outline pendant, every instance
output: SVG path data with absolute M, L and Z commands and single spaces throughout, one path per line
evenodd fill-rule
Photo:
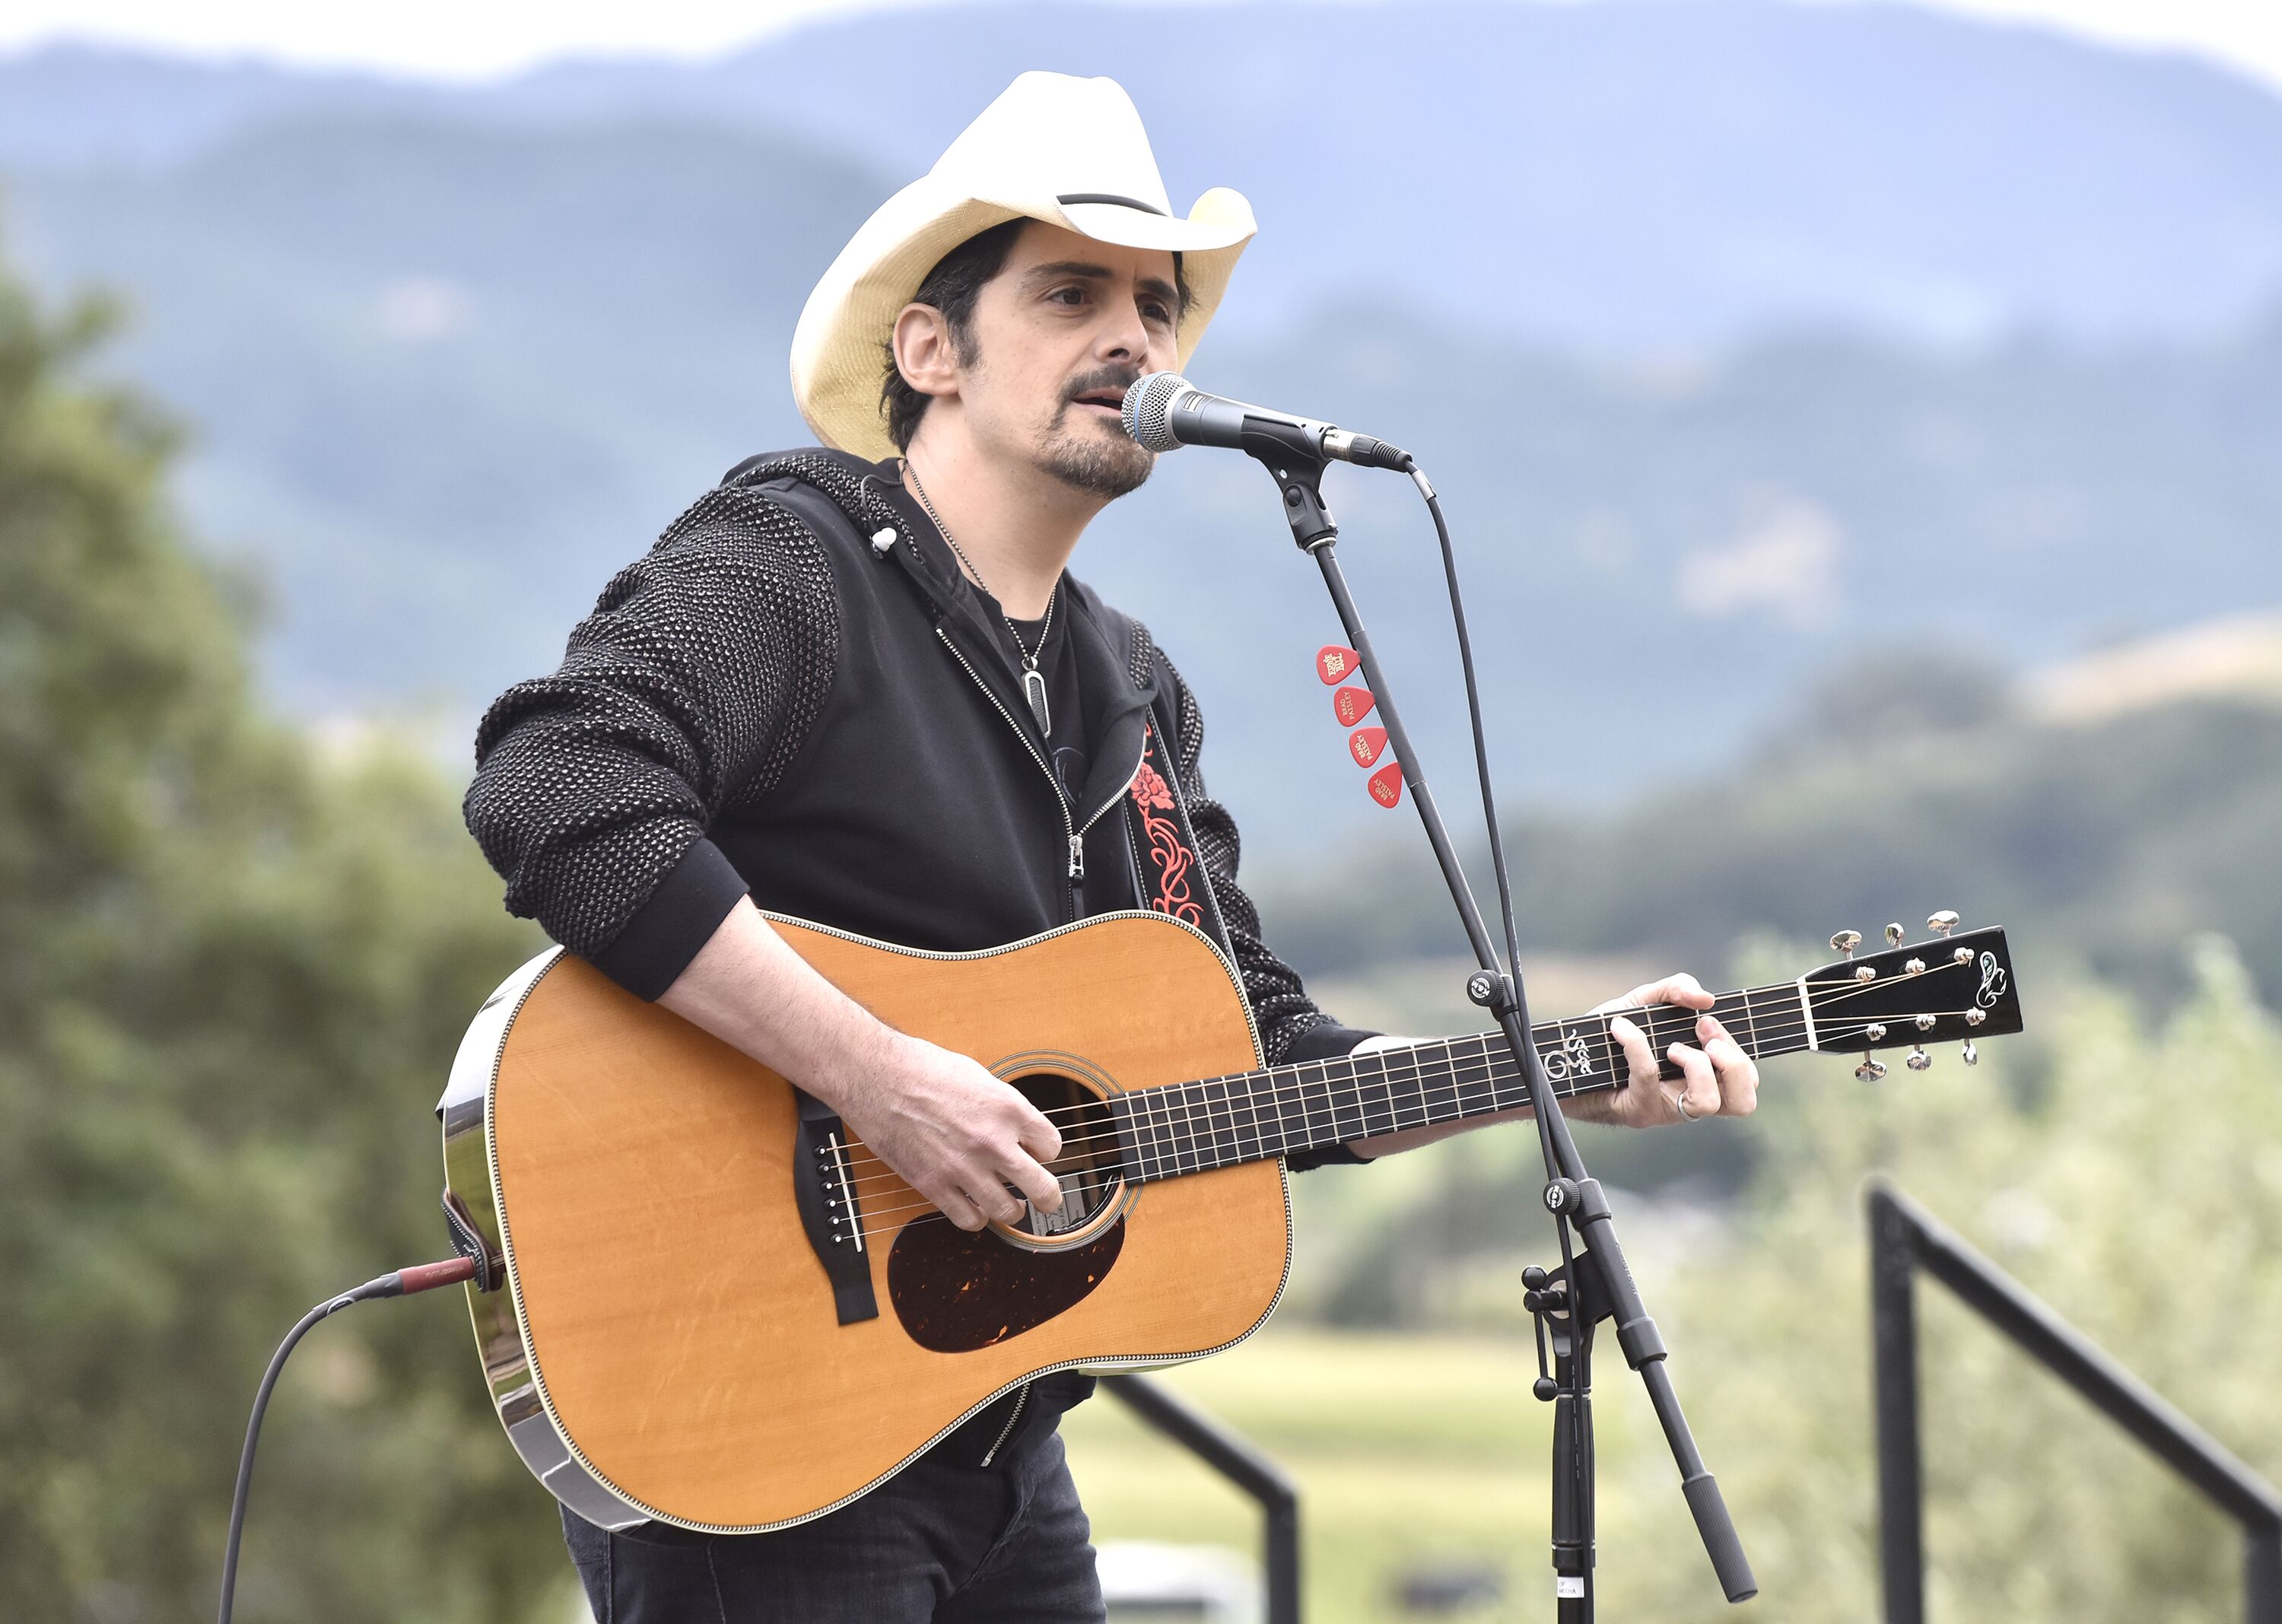
M 1025 667 L 1021 675 L 1024 696 L 1036 721 L 1042 737 L 1050 737 L 1052 729 L 1045 678 L 1034 665 Z

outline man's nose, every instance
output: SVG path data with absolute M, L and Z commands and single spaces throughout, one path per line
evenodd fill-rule
M 1147 329 L 1136 305 L 1128 304 L 1120 307 L 1120 318 L 1106 324 L 1098 344 L 1098 352 L 1105 360 L 1137 361 L 1145 356 L 1148 345 Z

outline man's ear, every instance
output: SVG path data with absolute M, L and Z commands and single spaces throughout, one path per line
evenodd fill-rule
M 958 359 L 946 318 L 941 311 L 928 305 L 912 303 L 900 311 L 891 332 L 891 347 L 897 369 L 907 385 L 920 393 L 939 399 L 957 394 Z

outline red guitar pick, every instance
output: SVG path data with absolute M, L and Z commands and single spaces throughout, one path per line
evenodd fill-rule
M 1335 715 L 1342 727 L 1353 727 L 1375 707 L 1375 697 L 1366 689 L 1357 687 L 1340 688 L 1334 695 Z
M 1386 808 L 1393 808 L 1401 799 L 1403 783 L 1399 764 L 1391 763 L 1368 780 L 1368 786 L 1374 800 Z
M 1355 649 L 1336 645 L 1329 645 L 1319 649 L 1316 663 L 1321 680 L 1327 685 L 1334 685 L 1361 673 L 1360 657 Z
M 1355 730 L 1349 738 L 1348 748 L 1358 765 L 1368 768 L 1376 762 L 1386 745 L 1388 735 L 1384 727 L 1366 727 Z

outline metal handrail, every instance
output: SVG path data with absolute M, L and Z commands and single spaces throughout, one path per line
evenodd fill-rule
M 1153 1426 L 1184 1446 L 1258 1503 L 1263 1514 L 1265 1624 L 1300 1624 L 1300 1588 L 1298 1494 L 1284 1470 L 1250 1441 L 1160 1383 L 1133 1373 L 1102 1377 L 1100 1386 Z
M 1882 1582 L 1886 1624 L 1923 1624 L 1922 1507 L 1913 1277 L 1921 1269 L 2074 1389 L 2239 1523 L 2245 1535 L 2244 1616 L 2250 1624 L 2282 1624 L 2282 1495 L 2200 1427 L 1915 1202 L 1883 1181 L 1873 1180 L 1866 1197 L 1870 1233 L 1874 1356 Z

